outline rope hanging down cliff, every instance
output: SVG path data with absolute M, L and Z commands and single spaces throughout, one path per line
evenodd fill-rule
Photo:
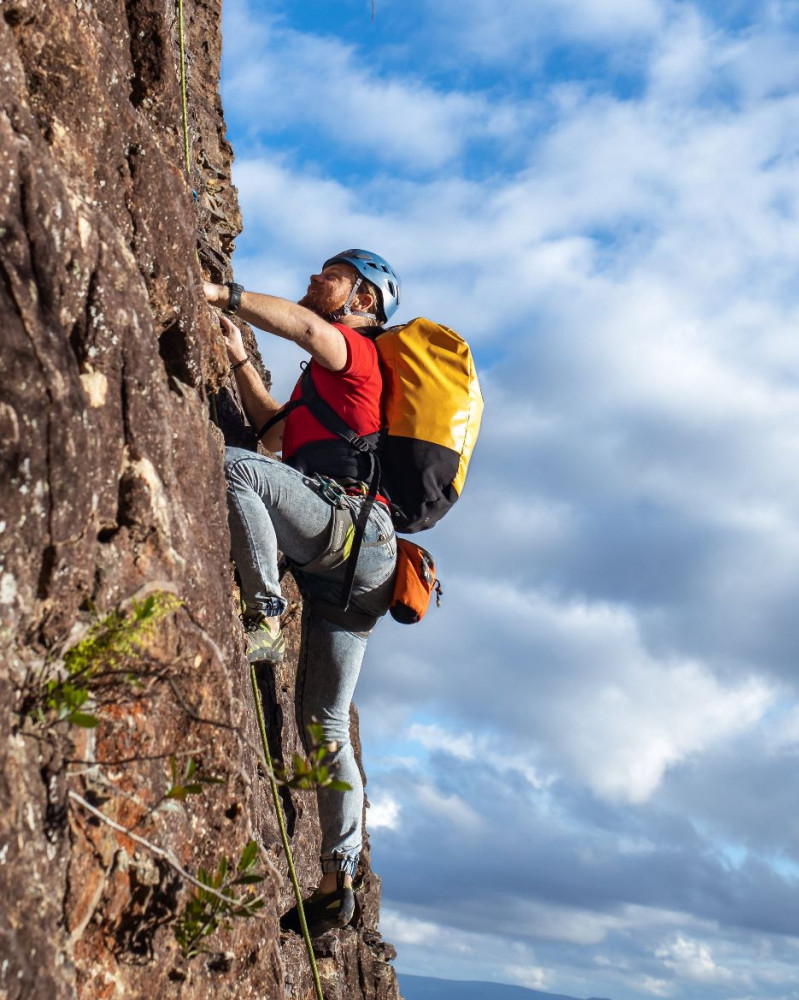
M 188 123 L 188 109 L 186 63 L 184 19 L 183 0 L 178 0 L 179 43 L 180 57 L 180 76 L 184 149 L 185 169 L 188 178 L 191 168 Z
M 297 911 L 314 981 L 317 1000 L 324 1000 L 320 978 L 302 902 L 302 895 L 295 868 L 278 789 L 274 773 L 272 757 L 269 749 L 264 715 L 260 693 L 257 683 L 255 663 L 250 667 L 253 694 L 260 733 L 264 752 L 275 811 L 278 821 L 282 842 L 286 855 L 289 873 L 297 904 Z

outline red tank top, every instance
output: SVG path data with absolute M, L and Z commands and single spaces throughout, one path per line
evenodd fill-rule
M 311 376 L 319 394 L 355 432 L 362 436 L 379 431 L 381 424 L 381 405 L 382 380 L 376 346 L 370 338 L 345 325 L 333 324 L 345 337 L 347 348 L 347 363 L 341 371 L 333 372 L 323 367 L 313 358 L 310 363 Z M 339 439 L 313 416 L 307 406 L 299 406 L 290 412 L 285 423 L 282 450 L 284 460 L 288 461 L 304 446 L 313 442 Z M 299 380 L 291 395 L 291 401 L 302 395 Z

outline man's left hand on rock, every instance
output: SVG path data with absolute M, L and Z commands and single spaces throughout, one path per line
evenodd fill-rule
M 236 363 L 242 360 L 248 355 L 244 345 L 241 330 L 227 317 L 220 314 L 219 319 L 227 350 L 228 355 L 228 359 L 231 365 Z
M 204 282 L 203 287 L 206 300 L 209 304 L 222 309 L 226 308 L 229 304 L 231 292 L 230 288 L 226 285 L 208 282 Z

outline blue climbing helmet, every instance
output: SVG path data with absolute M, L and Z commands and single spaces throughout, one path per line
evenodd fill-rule
M 378 291 L 382 316 L 364 313 L 351 309 L 350 305 L 356 294 L 360 285 L 360 279 L 356 280 L 345 304 L 340 311 L 342 315 L 362 315 L 382 321 L 387 321 L 397 309 L 400 301 L 400 282 L 395 272 L 385 259 L 374 253 L 363 249 L 348 249 L 326 260 L 323 265 L 323 269 L 337 262 L 342 262 L 353 266 L 363 278 L 370 282 Z

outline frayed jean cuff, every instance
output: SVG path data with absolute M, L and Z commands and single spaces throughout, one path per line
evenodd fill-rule
M 264 616 L 269 617 L 279 617 L 285 612 L 288 603 L 287 600 L 281 597 L 268 597 L 261 602 L 263 606 L 259 609 Z
M 354 878 L 357 868 L 359 859 L 357 855 L 353 857 L 348 857 L 343 855 L 335 854 L 330 857 L 324 857 L 320 859 L 323 874 L 324 873 L 341 871 Z

